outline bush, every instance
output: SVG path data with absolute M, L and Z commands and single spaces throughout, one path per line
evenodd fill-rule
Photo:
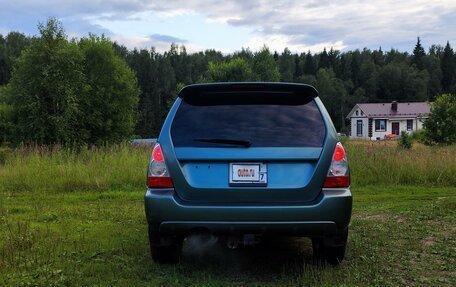
M 450 145 L 451 144 L 456 143 L 456 95 L 450 94 L 443 94 L 436 99 L 431 108 L 431 113 L 428 119 L 424 122 L 425 138 L 427 144 L 434 144 L 434 143 Z
M 422 129 L 418 130 L 417 130 L 410 135 L 413 141 L 420 142 L 420 143 L 424 143 L 426 138 L 425 135 L 425 131 Z
M 401 132 L 401 136 L 398 142 L 399 146 L 404 149 L 411 149 L 412 147 L 413 142 L 412 138 L 407 132 L 403 131 Z

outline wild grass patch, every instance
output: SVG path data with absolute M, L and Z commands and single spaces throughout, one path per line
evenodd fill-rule
M 40 190 L 57 192 L 118 190 L 129 191 L 144 188 L 147 164 L 150 156 L 150 149 L 133 147 L 129 145 L 115 145 L 110 146 L 91 148 L 85 148 L 78 150 L 66 149 L 58 146 L 50 147 L 25 147 L 10 151 L 2 156 L 3 160 L 0 164 L 0 190 L 9 192 L 32 191 Z M 365 142 L 348 141 L 345 146 L 347 151 L 350 165 L 352 186 L 358 187 L 376 185 L 387 186 L 404 185 L 437 187 L 456 186 L 456 145 L 447 147 L 416 145 L 410 150 L 399 149 L 394 142 Z
M 369 141 L 361 142 L 356 142 L 348 141 L 345 146 L 348 154 L 348 159 L 350 163 L 352 186 L 368 186 L 372 185 L 393 186 L 397 185 L 428 186 L 456 186 L 456 150 L 456 145 L 450 146 L 426 146 L 417 144 L 410 150 L 399 148 L 395 142 L 373 142 Z
M 147 148 L 135 148 L 128 145 L 116 145 L 114 146 L 98 147 L 75 150 L 58 147 L 25 147 L 12 151 L 5 159 L 4 163 L 0 165 L 0 190 L 12 192 L 41 190 L 48 191 L 73 191 L 90 190 L 94 191 L 107 190 L 131 190 L 145 186 L 145 179 L 146 169 L 150 153 Z

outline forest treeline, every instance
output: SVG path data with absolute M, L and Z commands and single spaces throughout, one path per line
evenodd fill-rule
M 317 53 L 303 52 L 293 53 L 288 49 L 281 51 L 270 51 L 266 46 L 258 51 L 243 49 L 231 54 L 225 54 L 215 50 L 208 50 L 195 53 L 188 53 L 185 47 L 172 44 L 169 50 L 161 53 L 152 48 L 146 49 L 128 49 L 122 45 L 101 36 L 102 48 L 99 52 L 110 50 L 130 68 L 136 76 L 139 93 L 135 115 L 135 124 L 131 131 L 132 135 L 145 138 L 157 136 L 169 108 L 178 92 L 184 85 L 201 82 L 230 81 L 276 81 L 306 83 L 313 85 L 318 89 L 321 98 L 329 112 L 337 129 L 344 133 L 347 129 L 345 117 L 355 103 L 361 102 L 420 101 L 433 101 L 439 94 L 456 92 L 456 56 L 449 42 L 444 45 L 432 45 L 426 52 L 418 38 L 412 53 L 404 52 L 393 49 L 384 52 L 381 48 L 374 50 L 366 49 L 341 52 L 330 48 Z M 0 86 L 5 86 L 9 84 L 14 73 L 19 73 L 21 63 L 17 63 L 24 51 L 30 52 L 30 48 L 44 36 L 30 37 L 18 32 L 11 32 L 5 35 L 0 35 Z M 87 69 L 86 63 L 90 58 L 90 43 L 98 43 L 101 39 L 93 36 L 80 40 L 64 40 L 70 45 L 78 45 L 85 56 L 81 60 L 82 70 Z M 88 75 L 93 78 L 103 71 L 94 68 Z M 88 101 L 87 108 L 96 108 L 97 103 Z M 0 99 L 0 122 L 2 113 L 1 98 Z M 90 88 L 84 92 L 91 94 Z M 99 91 L 107 90 L 100 86 Z M 81 86 L 73 89 L 85 89 Z

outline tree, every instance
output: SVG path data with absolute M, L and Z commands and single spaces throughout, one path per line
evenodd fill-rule
M 7 35 L 4 39 L 2 35 L 0 35 L 0 85 L 4 85 L 8 83 L 10 79 L 13 65 L 16 60 L 21 54 L 22 51 L 30 44 L 31 40 L 30 38 L 21 33 L 13 31 L 7 34 Z
M 281 81 L 286 82 L 293 82 L 295 71 L 295 65 L 294 58 L 291 52 L 288 48 L 285 48 L 282 54 L 280 55 L 279 60 L 279 68 L 281 77 Z
M 139 98 L 138 109 L 138 119 L 135 130 L 135 134 L 144 137 L 148 138 L 156 136 L 159 130 L 158 103 L 157 104 L 159 82 L 158 65 L 158 54 L 153 48 L 149 50 L 145 49 L 137 50 L 135 49 L 128 54 L 127 59 L 128 64 L 135 72 L 141 91 Z
M 11 102 L 14 112 L 13 118 L 15 125 L 15 140 L 19 142 L 32 142 L 40 144 L 69 143 L 79 143 L 85 141 L 85 135 L 81 133 L 81 121 L 82 115 L 77 98 L 87 92 L 83 68 L 84 56 L 75 42 L 68 42 L 62 26 L 55 18 L 50 18 L 45 25 L 39 23 L 38 28 L 41 36 L 32 42 L 31 46 L 23 52 L 16 62 L 12 77 L 7 89 L 7 94 Z
M 130 136 L 136 120 L 137 98 L 139 91 L 134 73 L 126 64 L 124 60 L 116 55 L 111 42 L 103 37 L 99 38 L 94 36 L 82 39 L 79 44 L 75 41 L 68 41 L 61 24 L 54 18 L 50 18 L 45 25 L 39 23 L 40 36 L 33 41 L 29 48 L 24 51 L 16 62 L 12 78 L 6 89 L 7 101 L 13 109 L 12 120 L 15 126 L 13 135 L 15 142 L 46 144 L 54 144 L 77 145 L 87 143 L 118 142 Z
M 329 68 L 330 66 L 330 61 L 329 56 L 326 50 L 326 48 L 324 48 L 322 54 L 321 52 L 319 56 L 319 60 L 318 65 L 319 69 L 324 68 Z
M 412 59 L 412 63 L 415 64 L 418 69 L 421 70 L 424 68 L 423 62 L 423 58 L 424 58 L 426 54 L 423 47 L 422 47 L 419 36 L 417 39 L 417 42 L 413 51 Z
M 331 48 L 328 54 L 329 65 L 334 71 L 338 71 L 340 62 L 340 52 L 336 50 L 334 50 L 331 46 Z
M 5 142 L 9 141 L 14 127 L 11 121 L 12 109 L 12 107 L 7 101 L 5 90 L 5 87 L 0 86 L 0 146 Z
M 8 83 L 10 70 L 8 64 L 8 58 L 6 48 L 6 41 L 3 36 L 4 35 L 0 35 L 0 85 L 4 85 Z
M 378 76 L 377 67 L 369 55 L 364 55 L 361 65 L 359 69 L 359 80 L 358 84 L 364 91 L 367 96 L 371 101 L 375 99 L 377 94 L 378 84 Z
M 425 70 L 419 70 L 412 65 L 405 68 L 402 72 L 402 85 L 401 98 L 405 101 L 413 102 L 414 101 L 419 101 L 423 102 L 429 99 L 428 94 L 428 86 L 430 79 L 429 73 Z
M 204 81 L 209 82 L 237 82 L 252 81 L 256 79 L 249 65 L 244 59 L 240 58 L 235 58 L 226 62 L 218 63 L 210 62 L 208 69 L 204 76 Z
M 409 56 L 407 52 L 401 52 L 395 49 L 391 49 L 390 51 L 386 53 L 385 60 L 385 64 L 392 63 L 401 63 L 408 64 L 409 60 Z
M 137 85 L 137 81 L 133 72 L 127 65 L 124 59 L 117 56 L 111 42 L 103 37 L 98 37 L 91 35 L 90 37 L 81 39 L 80 46 L 84 56 L 84 72 L 87 82 L 87 93 L 83 93 L 78 101 L 84 117 L 80 120 L 84 123 L 83 129 L 87 137 L 86 142 L 92 144 L 119 142 L 127 138 L 132 134 L 136 121 L 136 116 L 138 97 L 140 91 Z
M 429 55 L 432 55 L 440 58 L 442 56 L 443 52 L 443 47 L 440 45 L 436 45 L 434 44 L 430 46 L 429 51 Z
M 402 100 L 401 85 L 402 70 L 406 67 L 402 67 L 394 63 L 389 63 L 383 67 L 379 72 L 378 80 L 379 80 L 378 86 L 379 90 L 376 98 L 381 101 L 385 101 L 389 102 L 393 100 Z
M 374 62 L 376 65 L 381 66 L 384 64 L 384 55 L 381 47 L 379 47 L 379 50 L 374 50 L 372 53 L 372 58 Z
M 314 59 L 310 51 L 306 54 L 304 65 L 304 69 L 303 67 L 304 74 L 313 75 L 317 74 L 316 73 L 316 64 Z
M 254 54 L 249 48 L 245 49 L 246 48 L 241 48 L 241 51 L 234 52 L 233 54 L 233 58 L 241 58 L 247 62 L 250 63 L 254 56 Z
M 204 55 L 206 59 L 206 63 L 212 62 L 214 63 L 218 63 L 223 61 L 224 59 L 224 57 L 222 53 L 218 51 L 211 49 L 213 50 L 206 50 L 204 53 Z
M 114 73 L 116 65 L 111 62 L 112 56 L 109 45 L 114 49 L 114 54 L 125 60 L 136 76 L 141 90 L 136 110 L 138 119 L 134 133 L 143 137 L 154 137 L 158 135 L 163 121 L 176 94 L 176 87 L 199 82 L 230 81 L 292 81 L 311 84 L 317 86 L 337 127 L 343 128 L 345 115 L 357 102 L 416 101 L 432 100 L 442 93 L 456 93 L 456 56 L 451 46 L 431 45 L 427 55 L 418 37 L 413 54 L 392 49 L 387 52 L 366 49 L 340 52 L 332 48 L 315 54 L 309 52 L 297 54 L 286 49 L 280 54 L 265 47 L 254 54 L 247 48 L 228 55 L 215 50 L 209 50 L 188 54 L 185 47 L 172 44 L 169 50 L 161 54 L 154 49 L 130 49 L 104 38 L 94 40 L 91 36 L 78 42 L 73 39 L 70 43 L 63 32 L 53 31 L 49 37 L 44 30 L 41 37 L 31 38 L 17 32 L 0 35 L 0 86 L 11 82 L 3 92 L 4 96 L 0 105 L 0 131 L 3 137 L 8 133 L 15 136 L 17 141 L 48 143 L 67 141 L 97 142 L 118 141 L 129 134 L 109 136 L 115 126 L 106 113 L 112 107 L 101 98 L 106 89 L 105 99 L 110 101 L 119 90 L 111 92 L 114 88 L 109 79 Z M 13 62 L 18 62 L 14 82 L 10 81 Z M 134 89 L 129 83 L 126 87 L 117 84 L 116 89 Z M 134 79 L 126 73 L 127 83 Z M 17 60 L 26 46 L 28 51 Z M 114 71 L 105 72 L 103 65 Z M 90 112 L 90 116 L 85 117 L 84 111 Z M 5 129 L 7 121 L 9 133 Z M 95 63 L 89 67 L 89 61 Z
M 173 43 L 170 49 L 166 54 L 169 59 L 170 63 L 173 68 L 175 76 L 175 81 L 185 83 L 187 84 L 191 83 L 192 79 L 192 69 L 186 49 L 183 45 L 179 47 L 178 45 Z
M 350 52 L 346 55 L 350 57 L 350 58 L 346 65 L 349 64 L 349 65 L 348 69 L 344 69 L 345 71 L 349 71 L 350 73 L 350 78 L 355 86 L 359 86 L 360 68 L 360 67 L 362 63 L 361 56 L 361 52 L 358 50 L 354 50 L 356 51 Z
M 258 81 L 275 82 L 280 81 L 280 73 L 276 63 L 273 56 L 265 45 L 261 50 L 255 53 L 252 62 L 252 70 L 256 77 Z
M 448 41 L 443 51 L 443 54 L 441 58 L 442 80 L 442 86 L 443 92 L 447 93 L 451 91 L 455 82 L 456 72 L 455 56 L 453 50 L 450 45 Z
M 342 54 L 341 59 L 341 68 L 340 70 L 341 72 L 339 76 L 342 80 L 346 81 L 347 80 L 352 80 L 352 74 L 353 76 L 352 69 L 352 55 L 349 53 L 345 54 Z
M 301 55 L 295 54 L 294 55 L 295 69 L 294 78 L 295 80 L 303 75 L 302 59 L 305 55 L 302 53 Z
M 174 98 L 176 86 L 177 84 L 175 75 L 175 71 L 171 63 L 170 58 L 164 55 L 164 57 L 160 57 L 158 61 L 158 71 L 159 79 L 158 77 L 157 98 L 156 105 L 158 109 L 156 116 L 156 122 L 158 125 L 157 135 L 165 119 L 168 112 L 167 104 L 170 100 Z
M 431 53 L 423 58 L 423 63 L 424 69 L 428 72 L 429 78 L 427 95 L 428 95 L 429 100 L 433 100 L 437 96 L 441 94 L 442 88 L 441 84 L 442 78 L 442 71 L 440 65 L 440 61 L 437 55 Z
M 428 119 L 424 122 L 425 138 L 427 143 L 451 144 L 456 143 L 456 95 L 450 94 L 444 94 L 438 97 L 437 97 L 431 107 L 431 113 Z
M 349 109 L 345 110 L 347 97 L 347 93 L 344 86 L 342 80 L 338 79 L 332 69 L 320 69 L 317 73 L 316 78 L 316 82 L 315 86 L 319 92 L 320 97 L 331 116 L 336 129 L 340 130 L 344 130 L 345 126 L 345 116 Z

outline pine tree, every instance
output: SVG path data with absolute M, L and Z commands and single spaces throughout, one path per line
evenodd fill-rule
M 294 78 L 295 80 L 299 78 L 299 77 L 303 75 L 302 67 L 300 62 L 300 56 L 297 54 L 294 55 L 295 67 L 295 73 Z
M 280 55 L 279 60 L 279 68 L 281 76 L 281 81 L 286 82 L 292 82 L 294 78 L 295 71 L 295 67 L 294 58 L 291 52 L 288 48 L 285 48 L 282 54 Z
M 455 56 L 453 50 L 450 45 L 448 41 L 446 45 L 447 46 L 445 46 L 441 60 L 442 78 L 442 86 L 443 92 L 450 92 L 451 89 L 454 84 L 456 73 L 455 68 Z
M 379 50 L 374 50 L 372 53 L 372 58 L 375 64 L 381 66 L 384 64 L 384 54 L 381 47 L 379 47 Z
M 340 59 L 340 52 L 336 50 L 334 50 L 331 46 L 331 48 L 328 54 L 328 58 L 330 67 L 331 68 L 335 71 L 338 71 L 339 67 Z
M 313 75 L 317 74 L 316 73 L 316 66 L 315 61 L 313 57 L 310 52 L 309 50 L 306 56 L 304 64 L 304 74 Z
M 330 66 L 330 61 L 329 56 L 326 50 L 326 48 L 325 47 L 323 51 L 319 56 L 319 66 L 318 64 L 319 69 L 324 68 L 329 68 Z
M 423 63 L 423 58 L 426 54 L 423 47 L 422 48 L 421 42 L 419 37 L 417 37 L 417 42 L 413 51 L 412 59 L 412 63 L 415 64 L 418 69 L 421 70 L 424 68 Z

